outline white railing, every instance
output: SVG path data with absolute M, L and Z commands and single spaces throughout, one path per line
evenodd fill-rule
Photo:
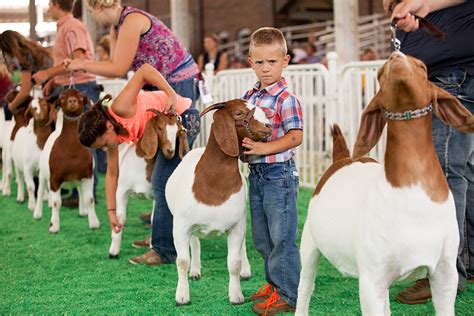
M 358 35 L 359 49 L 361 54 L 366 48 L 372 48 L 383 58 L 388 56 L 390 52 L 389 38 L 390 36 L 390 19 L 383 14 L 374 14 L 372 15 L 359 17 L 358 24 Z M 296 48 L 300 42 L 306 42 L 309 36 L 316 36 L 317 55 L 325 55 L 330 52 L 335 50 L 335 29 L 333 19 L 327 21 L 295 26 L 290 26 L 279 29 L 285 34 L 285 38 L 292 48 Z M 220 46 L 221 50 L 225 51 L 229 56 L 239 55 L 246 56 L 251 38 L 247 37 Z
M 300 174 L 300 182 L 302 186 L 314 187 L 324 171 L 332 162 L 332 148 L 331 127 L 333 123 L 338 123 L 345 135 L 348 146 L 352 148 L 358 129 L 360 116 L 364 107 L 369 103 L 378 89 L 377 76 L 377 69 L 383 64 L 384 60 L 365 62 L 351 62 L 340 67 L 337 63 L 337 55 L 333 52 L 328 54 L 328 69 L 321 64 L 293 65 L 284 70 L 284 74 L 290 89 L 298 98 L 303 106 L 304 134 L 303 142 L 297 149 L 294 157 Z M 213 94 L 214 102 L 219 102 L 242 97 L 245 92 L 254 86 L 256 79 L 254 73 L 251 69 L 229 70 L 222 71 L 214 76 L 212 66 L 206 69 L 206 80 Z M 201 132 L 197 141 L 195 147 L 205 146 L 212 121 L 212 115 L 208 114 L 202 118 Z M 384 142 L 381 142 L 370 154 L 379 161 L 383 160 Z M 201 110 L 206 106 L 199 102 L 198 107 Z

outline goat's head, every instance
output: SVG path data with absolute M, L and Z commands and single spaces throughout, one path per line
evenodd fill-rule
M 380 85 L 380 89 L 362 114 L 359 132 L 354 146 L 353 157 L 357 158 L 366 154 L 377 144 L 387 121 L 394 114 L 404 120 L 413 119 L 413 114 L 428 114 L 431 109 L 445 123 L 464 132 L 474 132 L 474 116 L 459 101 L 458 99 L 429 81 L 427 77 L 427 69 L 423 62 L 415 58 L 399 52 L 393 52 L 378 73 L 378 78 Z
M 90 99 L 83 95 L 80 91 L 73 89 L 68 89 L 61 94 L 56 102 L 61 108 L 63 112 L 66 116 L 75 117 L 79 116 L 83 112 L 84 106 L 88 105 L 92 105 Z
M 56 108 L 55 110 L 54 104 L 49 103 L 46 99 L 42 98 L 37 99 L 33 99 L 33 100 L 28 107 L 25 113 L 26 121 L 28 122 L 30 118 L 33 118 L 35 122 L 36 122 L 43 126 L 48 126 L 54 121 L 56 121 L 57 113 Z
M 230 156 L 237 157 L 240 153 L 242 148 L 241 144 L 244 137 L 249 137 L 255 141 L 259 141 L 270 135 L 272 131 L 272 127 L 263 110 L 240 99 L 235 99 L 229 101 L 215 104 L 208 107 L 201 113 L 201 116 L 213 110 L 218 110 L 214 113 L 212 131 L 217 142 L 224 153 Z
M 165 115 L 154 109 L 147 110 L 156 114 L 156 115 L 147 122 L 144 133 L 137 145 L 137 153 L 141 156 L 147 159 L 151 159 L 155 156 L 159 147 L 161 150 L 163 155 L 168 159 L 174 157 L 176 149 L 176 140 L 178 137 L 179 143 L 179 154 L 181 159 L 189 149 L 185 130 L 182 125 L 181 121 L 177 115 Z

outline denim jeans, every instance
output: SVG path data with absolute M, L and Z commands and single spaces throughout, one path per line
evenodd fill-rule
M 152 231 L 152 238 L 151 245 L 153 250 L 157 252 L 166 263 L 174 263 L 176 259 L 176 251 L 174 246 L 173 233 L 173 217 L 168 207 L 165 196 L 165 189 L 167 181 L 181 160 L 177 151 L 175 155 L 171 160 L 164 157 L 160 150 L 158 150 L 156 159 L 152 175 L 152 187 L 155 203 L 153 212 Z M 198 98 L 198 94 L 195 88 L 194 78 L 175 83 L 170 84 L 179 95 L 190 98 L 193 102 L 190 108 L 181 115 L 183 124 L 187 131 L 187 138 L 191 149 L 200 129 L 200 119 L 199 112 L 195 107 L 195 102 Z M 176 148 L 179 148 L 177 143 Z
M 254 244 L 258 252 L 262 255 L 264 260 L 266 280 L 276 288 L 279 296 L 290 305 L 296 306 L 297 292 L 301 267 L 299 250 L 296 243 L 298 232 L 297 207 L 297 197 L 299 181 L 294 161 L 292 159 L 283 163 L 270 163 L 250 164 L 250 186 L 249 195 L 251 215 L 252 236 Z
M 457 219 L 459 228 L 460 242 L 457 262 L 457 266 L 459 277 L 458 289 L 462 291 L 466 286 L 466 279 L 468 274 L 470 275 L 474 274 L 474 135 L 461 132 L 445 124 L 434 115 L 432 130 L 433 140 L 437 154 L 455 201 Z M 433 83 L 457 97 L 470 112 L 474 114 L 474 75 L 469 75 L 463 68 L 456 68 L 446 75 L 433 78 L 429 78 Z

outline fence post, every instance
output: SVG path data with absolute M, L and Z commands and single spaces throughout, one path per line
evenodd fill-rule
M 327 55 L 328 62 L 329 78 L 329 83 L 327 88 L 328 102 L 327 115 L 326 120 L 326 124 L 332 124 L 340 119 L 338 117 L 340 111 L 339 108 L 339 104 L 338 95 L 340 91 L 338 91 L 338 57 L 336 52 L 329 52 Z

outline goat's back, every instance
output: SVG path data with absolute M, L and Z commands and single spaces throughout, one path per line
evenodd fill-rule
M 387 267 L 388 265 L 399 274 L 394 279 L 406 276 L 411 271 L 421 266 L 434 270 L 446 240 L 454 238 L 453 233 L 457 231 L 454 203 L 452 196 L 444 203 L 434 203 L 420 185 L 407 188 L 394 188 L 386 179 L 383 165 L 375 163 L 362 163 L 356 162 L 337 171 L 330 177 L 318 195 L 314 196 L 310 202 L 307 219 L 317 246 L 328 260 L 341 272 L 353 276 L 358 276 L 361 267 L 365 265 L 373 265 L 373 267 Z

